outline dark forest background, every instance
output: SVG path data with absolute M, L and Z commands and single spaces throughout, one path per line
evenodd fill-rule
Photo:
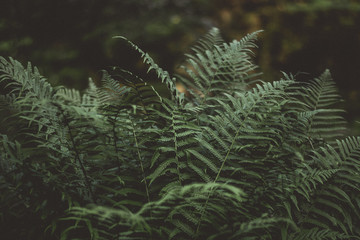
M 0 55 L 6 57 L 10 56 L 24 63 L 31 61 L 52 84 L 82 89 L 86 88 L 89 76 L 98 82 L 101 77 L 101 70 L 113 66 L 117 66 L 144 74 L 145 69 L 138 55 L 122 41 L 111 37 L 120 35 L 124 36 L 135 43 L 152 56 L 160 66 L 172 73 L 177 71 L 177 63 L 181 62 L 184 54 L 195 41 L 212 27 L 218 27 L 226 40 L 239 39 L 249 32 L 261 29 L 265 30 L 260 36 L 259 47 L 255 60 L 264 74 L 263 79 L 270 81 L 279 79 L 282 71 L 293 74 L 303 80 L 319 76 L 326 68 L 330 69 L 344 99 L 347 112 L 346 117 L 354 127 L 354 131 L 360 132 L 359 125 L 353 124 L 360 119 L 360 2 L 356 0 L 235 0 L 64 0 L 60 1 L 38 0 L 2 0 L 0 11 Z

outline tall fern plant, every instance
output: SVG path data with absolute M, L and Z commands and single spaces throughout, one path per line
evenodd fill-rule
M 77 90 L 51 87 L 30 63 L 26 68 L 14 59 L 0 59 L 0 82 L 2 89 L 0 98 L 1 134 L 0 174 L 1 237 L 7 239 L 360 239 L 360 137 L 344 137 L 347 132 L 338 104 L 341 100 L 328 69 L 319 77 L 307 82 L 299 82 L 290 74 L 277 81 L 270 83 L 261 80 L 252 59 L 258 32 L 247 35 L 242 40 L 225 43 L 217 29 L 212 29 L 191 49 L 178 74 L 173 77 L 155 63 L 151 57 L 125 38 L 119 37 L 139 52 L 147 65 L 167 87 L 170 98 L 161 96 L 148 81 L 128 71 L 116 68 L 104 72 L 101 88 L 90 81 L 88 89 L 81 95 Z M 179 93 L 176 84 L 182 84 L 188 92 Z

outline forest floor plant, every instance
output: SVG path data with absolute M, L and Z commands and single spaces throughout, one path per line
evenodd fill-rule
M 157 79 L 167 86 L 169 98 L 159 94 L 149 81 L 155 75 L 149 74 L 148 80 L 128 71 L 116 68 L 103 72 L 102 86 L 98 87 L 90 80 L 88 90 L 82 94 L 77 90 L 51 86 L 30 63 L 25 68 L 17 60 L 0 58 L 0 193 L 0 239 L 212 239 L 293 239 L 360 239 L 360 137 L 346 137 L 345 121 L 341 115 L 343 111 L 337 107 L 341 99 L 328 70 L 317 78 L 304 82 L 297 81 L 293 75 L 284 73 L 281 80 L 273 82 L 262 81 L 251 58 L 258 32 L 250 34 L 238 41 L 224 42 L 218 29 L 214 28 L 196 43 L 181 66 L 182 71 L 173 77 L 157 65 L 151 57 L 125 38 L 119 37 L 140 53 L 150 72 L 156 73 Z M 182 84 L 187 91 L 184 95 L 177 90 L 177 84 Z

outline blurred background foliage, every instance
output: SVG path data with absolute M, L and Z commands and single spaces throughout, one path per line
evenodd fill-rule
M 343 97 L 346 101 L 347 119 L 353 123 L 360 118 L 360 0 L 354 0 L 65 0 L 59 1 L 37 0 L 2 0 L 0 11 L 0 55 L 5 57 L 10 56 L 25 63 L 30 60 L 52 84 L 82 89 L 87 86 L 87 80 L 89 76 L 98 81 L 101 77 L 100 71 L 114 65 L 143 74 L 145 69 L 137 54 L 122 41 L 111 37 L 121 35 L 126 37 L 152 56 L 158 64 L 171 73 L 176 71 L 177 63 L 182 61 L 183 55 L 192 43 L 212 27 L 219 27 L 226 40 L 239 39 L 247 33 L 261 29 L 266 30 L 261 34 L 257 54 L 256 61 L 264 73 L 264 79 L 271 81 L 281 78 L 281 71 L 296 74 L 297 78 L 306 80 L 320 75 L 326 68 L 330 69 Z

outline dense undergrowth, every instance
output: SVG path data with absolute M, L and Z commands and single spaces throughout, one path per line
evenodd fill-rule
M 0 235 L 2 239 L 291 239 L 360 239 L 360 137 L 348 137 L 341 109 L 337 108 L 340 98 L 328 69 L 320 77 L 301 83 L 290 74 L 284 74 L 282 79 L 271 83 L 262 81 L 252 58 L 257 32 L 248 35 L 239 41 L 224 43 L 217 29 L 213 29 L 198 41 L 181 66 L 182 73 L 173 77 L 156 65 L 150 56 L 125 39 L 140 54 L 147 65 L 167 87 L 170 98 L 163 97 L 145 80 L 128 71 L 115 68 L 104 72 L 101 87 L 97 87 L 91 80 L 85 93 L 81 94 L 76 90 L 50 86 L 37 70 L 29 64 L 26 68 L 14 59 L 0 58 L 0 82 L 2 91 L 0 97 L 0 171 Z M 175 84 L 181 84 L 188 90 L 185 94 L 178 91 Z

